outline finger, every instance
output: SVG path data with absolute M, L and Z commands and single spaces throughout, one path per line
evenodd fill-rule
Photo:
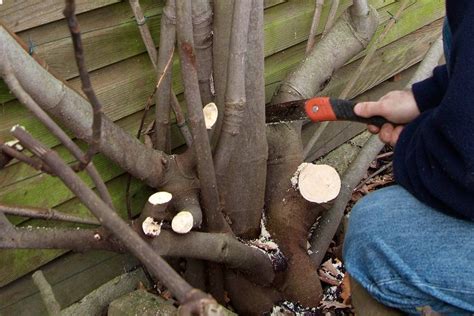
M 387 123 L 382 126 L 382 127 L 379 134 L 380 139 L 385 143 L 390 143 L 391 139 L 391 136 L 394 129 L 394 127 L 392 124 L 388 123 Z
M 369 132 L 373 134 L 376 134 L 380 132 L 380 128 L 374 125 L 368 125 L 367 127 Z
M 381 114 L 376 111 L 380 108 L 380 102 L 362 102 L 355 105 L 354 109 L 354 113 L 359 116 L 367 118 Z
M 398 141 L 400 135 L 404 127 L 405 126 L 401 125 L 395 128 L 392 133 L 390 143 L 393 146 L 395 146 Z

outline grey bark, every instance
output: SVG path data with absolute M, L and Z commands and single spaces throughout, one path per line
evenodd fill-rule
M 246 238 L 256 238 L 260 231 L 260 221 L 264 204 L 264 196 L 266 177 L 266 168 L 268 152 L 267 140 L 265 136 L 265 104 L 263 30 L 263 1 L 252 1 L 252 8 L 250 14 L 250 22 L 247 47 L 248 47 L 247 59 L 245 71 L 245 96 L 247 103 L 245 107 L 238 137 L 234 146 L 234 156 L 230 161 L 226 171 L 218 174 L 220 187 L 224 188 L 225 212 L 231 219 L 234 234 Z
M 165 151 L 167 148 L 167 141 L 169 140 L 170 126 L 170 107 L 172 100 L 172 67 L 169 67 L 166 73 L 164 73 L 162 81 L 156 92 L 155 125 L 155 131 L 154 144 L 156 149 Z M 168 62 L 173 56 L 176 39 L 176 34 L 175 25 L 176 21 L 175 14 L 175 7 L 174 0 L 169 0 L 163 10 L 161 22 L 159 52 L 156 70 L 159 75 L 163 73 Z
M 44 304 L 50 316 L 59 316 L 61 308 L 55 297 L 54 293 L 50 284 L 49 284 L 41 270 L 37 270 L 32 276 L 33 281 L 39 291 Z
M 55 123 L 28 94 L 23 89 L 21 85 L 13 74 L 13 70 L 10 65 L 8 60 L 6 60 L 0 64 L 0 76 L 1 76 L 18 99 L 23 104 L 48 128 L 53 135 L 57 137 L 66 148 L 72 153 L 74 157 L 80 161 L 84 158 L 84 154 L 80 148 L 69 137 L 58 124 Z M 85 170 L 91 178 L 97 189 L 102 199 L 111 207 L 113 207 L 113 203 L 107 188 L 100 175 L 94 165 L 92 161 L 86 165 Z
M 110 231 L 124 244 L 126 248 L 144 264 L 155 277 L 160 278 L 181 303 L 185 303 L 189 300 L 189 296 L 196 291 L 188 284 L 157 254 L 153 250 L 149 245 L 122 220 L 110 207 L 97 197 L 93 191 L 85 185 L 82 181 L 67 164 L 63 162 L 55 152 L 47 148 L 21 128 L 16 128 L 11 132 L 20 142 L 24 146 L 46 163 L 63 182 L 91 211 L 99 220 L 103 226 Z
M 193 0 L 191 4 L 192 8 L 192 17 L 194 45 L 195 49 L 197 65 L 198 65 L 198 76 L 200 92 L 203 105 L 207 104 L 213 100 L 213 95 L 211 91 L 211 87 L 212 83 L 211 79 L 212 73 L 212 46 L 213 42 L 212 27 L 212 21 L 213 15 L 211 5 L 209 0 Z
M 57 79 L 32 58 L 2 25 L 0 31 L 0 38 L 4 51 L 0 58 L 0 63 L 4 64 L 7 59 L 12 65 L 21 64 L 23 67 L 13 67 L 13 73 L 23 88 L 38 104 L 42 109 L 66 126 L 79 138 L 89 143 L 92 139 L 91 127 L 92 123 L 92 111 L 89 102 L 71 88 L 65 83 Z M 159 187 L 163 178 L 167 156 L 160 152 L 149 149 L 113 123 L 110 119 L 103 115 L 102 124 L 102 133 L 99 150 L 125 170 L 153 187 Z
M 206 220 L 210 231 L 223 231 L 230 232 L 230 228 L 225 220 L 221 211 L 221 206 L 217 189 L 216 177 L 213 165 L 210 145 L 203 117 L 201 98 L 199 88 L 197 72 L 197 64 L 192 33 L 191 12 L 191 2 L 188 0 L 177 2 L 177 17 L 178 47 L 181 63 L 182 76 L 185 89 L 185 95 L 188 107 L 189 119 L 193 137 L 193 148 L 196 154 L 198 176 L 201 184 L 201 196 Z

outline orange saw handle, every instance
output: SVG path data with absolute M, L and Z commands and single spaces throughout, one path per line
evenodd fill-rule
M 338 99 L 326 97 L 317 97 L 306 100 L 305 104 L 305 110 L 309 118 L 314 122 L 343 120 L 347 121 L 351 121 L 374 125 L 380 127 L 386 123 L 392 123 L 380 116 L 375 116 L 368 118 L 361 117 L 355 114 L 354 107 L 357 103 L 357 102 L 350 100 Z

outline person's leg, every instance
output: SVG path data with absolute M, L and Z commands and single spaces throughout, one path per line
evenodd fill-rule
M 348 231 L 345 238 L 344 249 L 345 266 L 352 278 L 365 288 L 374 298 L 383 304 L 416 315 L 421 308 L 429 306 L 435 311 L 451 315 L 467 315 L 474 312 L 474 222 L 467 221 L 448 216 L 431 208 L 420 202 L 400 186 L 392 186 L 370 194 L 356 204 L 351 212 Z

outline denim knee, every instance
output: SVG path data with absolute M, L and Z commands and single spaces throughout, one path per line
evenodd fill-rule
M 422 203 L 401 187 L 394 186 L 371 193 L 362 199 L 354 206 L 350 215 L 349 226 L 344 242 L 343 255 L 347 271 L 356 280 L 374 297 L 385 305 L 415 314 L 417 309 L 424 306 L 430 306 L 437 311 L 453 315 L 464 315 L 470 311 L 474 311 L 474 276 L 472 269 L 458 267 L 471 267 L 474 260 L 474 245 L 472 238 L 474 231 L 474 223 L 457 219 L 437 211 Z

